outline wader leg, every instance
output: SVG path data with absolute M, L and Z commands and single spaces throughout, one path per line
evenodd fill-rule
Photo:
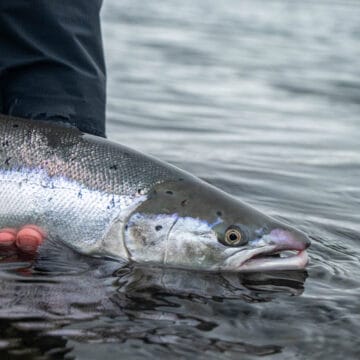
M 105 112 L 106 78 L 99 15 L 103 0 L 0 0 L 0 112 L 11 115 L 28 118 L 62 122 L 76 127 L 85 132 L 105 137 Z

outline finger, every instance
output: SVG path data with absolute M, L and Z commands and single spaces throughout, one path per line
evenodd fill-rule
M 45 234 L 43 230 L 35 225 L 26 225 L 17 232 L 16 239 L 16 246 L 21 250 L 25 252 L 31 252 L 36 251 L 39 246 L 44 242 Z
M 4 229 L 0 229 L 0 246 L 3 247 L 8 247 L 14 245 L 16 240 L 16 236 L 17 232 L 16 229 L 10 228 L 2 228 Z

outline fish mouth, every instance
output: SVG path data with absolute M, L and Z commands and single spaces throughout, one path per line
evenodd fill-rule
M 309 257 L 306 250 L 310 245 L 310 240 L 304 233 L 295 233 L 291 231 L 276 229 L 254 242 L 257 247 L 253 249 L 249 249 L 244 252 L 240 250 L 229 257 L 226 262 L 235 269 L 233 270 L 246 272 L 259 271 L 297 270 L 304 270 L 309 262 Z
M 240 265 L 239 270 L 244 271 L 263 271 L 286 270 L 302 270 L 306 267 L 309 262 L 308 254 L 306 250 L 298 251 L 285 251 L 277 252 L 274 250 L 272 250 L 267 254 L 263 252 L 261 255 L 256 255 L 246 260 Z

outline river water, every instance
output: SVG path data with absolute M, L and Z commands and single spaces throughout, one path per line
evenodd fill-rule
M 102 11 L 105 48 L 108 70 L 108 138 L 161 158 L 191 172 L 265 212 L 305 231 L 313 240 L 309 251 L 311 262 L 306 272 L 287 272 L 251 274 L 210 274 L 152 268 L 130 267 L 119 268 L 119 264 L 84 258 L 76 254 L 59 254 L 39 267 L 26 260 L 0 264 L 0 359 L 7 359 L 202 359 L 358 359 L 360 355 L 360 118 L 360 4 L 356 1 L 331 1 L 203 0 L 193 1 L 165 0 L 156 2 L 133 0 L 106 0 Z

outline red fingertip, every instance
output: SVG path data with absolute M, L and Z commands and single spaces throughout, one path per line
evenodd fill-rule
M 40 232 L 37 227 L 31 226 L 26 226 L 21 229 L 17 234 L 16 239 L 16 244 L 19 249 L 23 251 L 36 251 L 36 250 L 42 243 L 44 239 L 43 231 Z
M 10 246 L 14 244 L 16 240 L 16 230 L 11 228 L 5 228 L 0 230 L 0 245 L 3 246 Z
M 45 234 L 44 230 L 40 227 L 36 225 L 32 224 L 28 224 L 26 225 L 21 228 L 20 227 L 20 231 L 30 229 L 35 231 L 39 233 L 42 238 L 43 239 L 44 239 L 46 235 Z

